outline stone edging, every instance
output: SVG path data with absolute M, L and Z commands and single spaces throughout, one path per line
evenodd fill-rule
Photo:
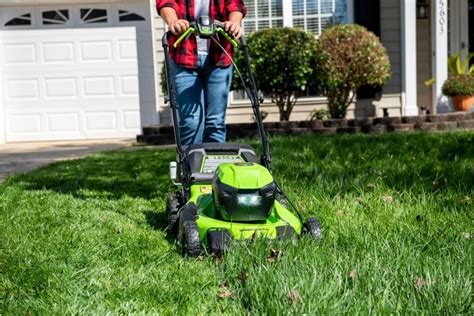
M 474 112 L 456 112 L 444 114 L 421 116 L 391 117 L 377 118 L 335 119 L 307 121 L 273 122 L 265 122 L 264 125 L 269 135 L 291 135 L 314 134 L 359 133 L 371 133 L 404 132 L 417 130 L 424 131 L 442 131 L 465 130 L 474 130 Z M 137 136 L 137 142 L 142 143 L 162 145 L 174 143 L 173 129 L 171 125 L 158 125 L 143 127 L 143 134 Z M 257 133 L 257 127 L 256 123 L 227 124 L 227 139 L 230 140 L 238 138 L 255 136 Z

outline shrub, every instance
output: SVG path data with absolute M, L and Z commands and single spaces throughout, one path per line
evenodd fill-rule
M 458 74 L 460 75 L 454 75 L 447 78 L 442 87 L 442 91 L 444 95 L 449 96 L 467 96 L 474 95 L 474 75 Z
M 322 60 L 322 55 L 313 34 L 296 28 L 272 28 L 252 33 L 247 39 L 251 64 L 257 86 L 265 96 L 270 98 L 278 107 L 281 121 L 288 121 L 297 99 L 303 95 L 305 87 L 309 85 L 318 86 L 319 76 L 319 66 Z M 243 74 L 245 68 L 242 56 L 239 52 L 236 56 L 237 64 Z M 233 88 L 242 88 L 240 80 L 235 72 Z
M 164 95 L 168 95 L 168 91 L 166 71 L 166 65 L 163 61 L 163 63 L 160 75 L 160 81 L 161 91 Z
M 328 99 L 328 105 L 330 114 L 332 118 L 341 118 L 345 117 L 347 109 L 352 102 L 356 91 L 360 86 L 367 85 L 378 86 L 383 84 L 390 76 L 391 71 L 390 62 L 386 50 L 379 40 L 377 36 L 362 26 L 351 24 L 343 24 L 334 26 L 324 30 L 319 39 L 320 47 L 326 60 L 322 65 L 322 92 Z

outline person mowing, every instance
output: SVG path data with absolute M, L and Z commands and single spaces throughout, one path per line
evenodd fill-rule
M 187 40 L 182 42 L 174 49 L 173 44 L 178 37 L 190 27 L 190 22 L 197 20 L 202 16 L 208 16 L 213 20 L 224 22 L 224 29 L 237 40 L 241 37 L 241 22 L 247 10 L 242 0 L 156 0 L 157 10 L 173 34 L 169 39 L 170 46 L 170 68 L 171 74 L 169 79 L 173 81 L 176 92 L 177 102 L 179 106 L 179 129 L 182 145 L 187 145 L 214 142 L 224 143 L 226 136 L 225 117 L 233 71 L 231 59 L 233 55 L 231 43 L 223 38 L 219 38 L 219 44 L 224 48 L 226 52 L 210 39 L 202 39 L 193 35 Z

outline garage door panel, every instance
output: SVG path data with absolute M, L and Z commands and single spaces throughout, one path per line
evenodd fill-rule
M 139 94 L 139 85 L 138 76 L 136 75 L 123 75 L 121 76 L 120 77 L 120 92 L 122 96 L 138 96 Z
M 78 96 L 76 78 L 72 77 L 67 78 L 44 78 L 44 84 L 45 98 L 47 99 L 70 98 L 74 98 Z
M 41 118 L 41 114 L 39 113 L 7 113 L 7 127 L 12 133 L 17 134 L 33 134 L 40 133 L 42 129 Z
M 36 45 L 30 43 L 21 44 L 4 45 L 4 61 L 5 65 L 32 64 L 38 62 L 37 54 Z
M 5 79 L 6 85 L 5 93 L 8 100 L 38 100 L 40 96 L 39 87 L 39 79 L 29 79 L 27 78 L 23 79 L 17 78 L 19 79 L 9 79 Z
M 87 98 L 88 97 L 96 97 L 101 96 L 106 97 L 110 97 L 114 96 L 116 92 L 115 90 L 114 77 L 112 76 L 92 76 L 88 77 L 84 77 L 82 80 L 82 84 L 83 96 Z
M 123 129 L 126 130 L 135 130 L 140 127 L 140 115 L 139 111 L 134 110 L 132 111 L 124 111 L 122 112 L 123 114 L 122 118 L 123 122 Z
M 75 60 L 75 51 L 73 42 L 51 42 L 47 43 L 42 43 L 42 50 L 43 62 L 47 64 L 52 63 L 73 63 Z
M 119 40 L 118 43 L 118 60 L 121 61 L 136 61 L 137 59 L 137 51 L 136 42 L 133 40 Z
M 108 62 L 113 63 L 112 42 L 110 41 L 85 41 L 80 43 L 80 50 L 81 54 L 80 57 L 80 61 L 84 63 L 99 62 Z
M 85 112 L 85 122 L 86 128 L 88 132 L 112 132 L 117 130 L 117 112 L 113 111 L 103 111 L 99 112 Z
M 47 113 L 47 126 L 49 132 L 58 133 L 69 133 L 73 132 L 78 133 L 80 132 L 80 126 L 79 113 Z
M 23 31 L 5 32 L 1 34 L 4 44 L 2 66 L 4 78 L 3 83 L 6 125 L 6 141 L 96 138 L 133 136 L 140 131 L 140 107 L 141 95 L 139 79 L 153 83 L 153 73 L 147 73 L 152 77 L 139 77 L 139 70 L 136 52 L 136 32 L 134 28 L 102 28 L 98 29 L 66 29 Z

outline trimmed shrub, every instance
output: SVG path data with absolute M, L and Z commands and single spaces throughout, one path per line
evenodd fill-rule
M 328 99 L 328 105 L 330 114 L 332 118 L 342 118 L 346 116 L 347 109 L 352 102 L 357 89 L 364 85 L 380 86 L 390 77 L 391 71 L 390 62 L 385 48 L 380 42 L 377 36 L 360 25 L 350 24 L 340 24 L 324 30 L 319 39 L 319 44 L 326 61 L 321 64 L 322 68 L 322 83 L 321 88 L 323 93 Z
M 319 86 L 320 63 L 322 62 L 322 55 L 313 34 L 296 28 L 274 28 L 259 31 L 251 34 L 247 39 L 252 70 L 253 70 L 257 86 L 264 95 L 270 98 L 278 107 L 281 121 L 288 121 L 297 99 L 303 95 L 306 87 L 310 85 L 315 87 Z M 236 53 L 236 62 L 245 78 L 245 69 L 242 54 Z M 235 71 L 233 89 L 241 89 L 242 86 L 238 75 Z
M 460 75 L 454 75 L 447 78 L 442 87 L 442 91 L 444 95 L 449 96 L 467 96 L 474 95 L 474 76 L 472 75 L 458 74 Z

